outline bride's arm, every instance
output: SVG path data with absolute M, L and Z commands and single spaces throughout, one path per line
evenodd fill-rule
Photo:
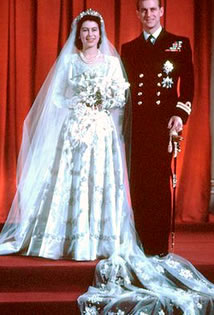
M 120 63 L 119 59 L 115 57 L 110 57 L 111 59 L 110 58 L 108 77 L 111 87 L 112 102 L 109 102 L 110 106 L 110 109 L 115 108 L 123 108 L 126 102 L 126 94 L 129 87 L 129 83 L 125 81 L 125 77 L 122 70 L 122 66 Z
M 111 62 L 111 70 L 110 72 L 112 80 L 116 82 L 116 85 L 118 85 L 118 89 L 116 95 L 114 95 L 115 101 L 115 105 L 110 110 L 110 112 L 114 122 L 117 129 L 118 134 L 121 135 L 123 134 L 124 116 L 125 107 L 127 102 L 129 90 L 129 83 L 126 81 L 125 76 L 122 69 L 122 65 L 120 63 L 119 59 L 115 57 L 112 57 Z
M 53 102 L 56 107 L 61 108 L 70 108 L 72 105 L 72 93 L 68 94 L 67 92 L 69 88 L 69 78 L 72 78 L 72 69 L 73 65 L 71 60 L 69 59 L 71 58 L 65 58 L 64 62 L 63 63 L 59 68 L 57 71 L 56 75 L 56 79 L 54 85 Z

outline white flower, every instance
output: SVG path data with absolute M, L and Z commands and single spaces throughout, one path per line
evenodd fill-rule
M 98 295 L 95 294 L 93 295 L 92 296 L 88 298 L 88 301 L 92 303 L 102 302 L 103 299 Z
M 79 76 L 71 81 L 72 87 L 75 95 L 74 95 L 73 99 L 75 102 L 75 106 L 82 104 L 93 109 L 107 109 L 115 107 L 120 107 L 124 106 L 125 100 L 125 90 L 129 88 L 129 83 L 125 82 L 125 79 L 118 80 L 110 79 L 107 77 L 103 77 L 97 76 L 96 71 L 89 71 L 83 73 Z M 73 108 L 73 105 L 70 106 Z
M 197 305 L 198 308 L 201 309 L 202 309 L 202 304 L 198 302 Z
M 166 78 L 163 78 L 162 82 L 162 86 L 166 88 L 171 88 L 174 82 L 173 82 L 172 78 L 171 78 L 167 76 Z
M 120 310 L 116 311 L 118 312 L 108 312 L 107 315 L 125 315 L 125 312 L 124 312 Z
M 105 263 L 106 264 L 103 264 L 100 271 L 102 276 L 107 276 L 108 275 L 110 270 L 110 266 L 109 265 Z
M 179 273 L 180 275 L 187 279 L 189 278 L 193 278 L 193 276 L 192 272 L 187 269 L 181 269 L 181 271 Z
M 168 75 L 171 71 L 172 73 L 172 71 L 174 68 L 173 64 L 168 60 L 164 63 L 163 67 L 163 71 Z
M 156 269 L 157 271 L 161 273 L 164 273 L 164 268 L 162 266 L 158 265 L 157 264 Z
M 98 313 L 98 312 L 95 306 L 86 306 L 85 311 L 82 313 L 85 315 L 97 315 Z
M 139 275 L 145 280 L 148 280 L 152 278 L 145 272 L 144 272 Z
M 180 263 L 176 261 L 174 261 L 170 259 L 171 260 L 167 260 L 166 263 L 166 264 L 175 269 L 179 266 L 180 266 Z
M 135 263 L 135 268 L 137 272 L 142 272 L 140 271 L 146 267 L 146 263 L 144 262 L 138 261 L 140 262 Z

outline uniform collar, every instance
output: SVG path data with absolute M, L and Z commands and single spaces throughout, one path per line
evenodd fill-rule
M 154 33 L 150 34 L 148 32 L 144 31 L 143 32 L 144 38 L 146 41 L 151 34 L 155 39 L 155 41 L 156 41 L 162 30 L 162 26 L 160 26 Z

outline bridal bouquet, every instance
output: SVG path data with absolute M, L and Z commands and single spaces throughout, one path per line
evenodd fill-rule
M 109 109 L 115 107 L 122 107 L 125 102 L 125 90 L 129 87 L 129 83 L 124 80 L 123 78 L 118 81 L 118 80 L 111 79 L 107 77 L 102 76 L 98 76 L 96 72 L 88 71 L 90 72 L 85 72 L 79 77 L 74 80 L 72 80 L 72 84 L 76 95 L 78 95 L 78 103 L 94 109 Z

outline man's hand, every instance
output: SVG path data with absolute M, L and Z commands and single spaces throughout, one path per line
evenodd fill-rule
M 182 119 L 178 116 L 172 116 L 169 121 L 168 126 L 168 127 L 170 130 L 171 131 L 176 131 L 177 133 L 181 131 L 182 131 L 183 127 L 183 123 Z

